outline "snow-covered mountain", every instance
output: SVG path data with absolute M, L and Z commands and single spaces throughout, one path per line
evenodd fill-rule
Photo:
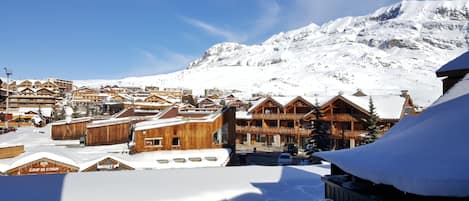
M 434 72 L 442 65 L 468 50 L 469 0 L 457 0 L 455 1 L 406 1 L 380 9 L 366 16 L 340 18 L 320 26 L 314 24 L 284 33 L 277 34 L 258 45 L 246 45 L 235 43 L 225 43 L 217 44 L 208 49 L 202 57 L 193 62 L 184 70 L 168 74 L 143 77 L 132 77 L 119 80 L 96 80 L 76 81 L 80 85 L 97 86 L 107 84 L 116 84 L 137 86 L 150 85 L 165 87 L 180 87 L 191 88 L 197 92 L 206 88 L 237 89 L 247 93 L 258 92 L 271 93 L 277 95 L 292 95 L 335 94 L 340 91 L 355 91 L 358 87 L 369 94 L 396 94 L 407 88 L 417 104 L 424 106 L 431 104 L 441 93 L 441 81 L 437 79 Z

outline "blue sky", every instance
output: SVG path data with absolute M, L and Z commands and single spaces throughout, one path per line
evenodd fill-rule
M 381 7 L 398 2 L 398 0 L 199 0 L 136 0 L 132 1 L 110 0 L 77 0 L 73 1 L 55 0 L 0 0 L 0 68 L 7 67 L 13 70 L 13 79 L 44 79 L 48 77 L 55 77 L 67 79 L 113 79 L 131 76 L 151 75 L 176 71 L 185 68 L 188 63 L 201 56 L 208 47 L 220 42 L 229 41 L 250 44 L 260 43 L 276 33 L 302 27 L 314 22 L 319 25 L 339 17 L 365 15 Z

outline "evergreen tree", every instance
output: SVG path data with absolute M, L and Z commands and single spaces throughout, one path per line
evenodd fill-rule
M 318 102 L 317 99 L 314 108 L 314 114 L 315 118 L 313 121 L 313 129 L 309 138 L 307 147 L 308 147 L 313 150 L 309 150 L 309 154 L 316 151 L 329 150 L 330 148 L 330 135 L 328 135 L 326 127 L 321 119 L 321 118 L 325 115 L 321 112 L 320 107 Z
M 367 125 L 367 129 L 366 130 L 368 131 L 367 136 L 366 143 L 371 143 L 377 140 L 379 136 L 379 132 L 381 131 L 381 127 L 379 126 L 378 125 L 379 117 L 375 111 L 376 109 L 373 102 L 372 97 L 370 97 L 369 102 L 369 115 L 370 115 L 367 120 L 366 118 Z

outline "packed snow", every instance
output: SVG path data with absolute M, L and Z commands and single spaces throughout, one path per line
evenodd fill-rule
M 320 26 L 314 24 L 284 33 L 276 34 L 261 44 L 247 45 L 228 42 L 217 44 L 208 49 L 202 57 L 193 62 L 184 70 L 172 73 L 145 77 L 131 77 L 120 80 L 93 80 L 75 81 L 79 85 L 96 86 L 121 83 L 122 85 L 137 86 L 147 85 L 176 88 L 176 87 L 191 88 L 196 95 L 203 94 L 203 90 L 208 88 L 237 89 L 247 94 L 260 92 L 288 96 L 315 94 L 334 95 L 340 91 L 354 92 L 358 87 L 368 94 L 379 94 L 383 95 L 399 93 L 402 89 L 407 89 L 417 105 L 428 106 L 441 94 L 441 83 L 434 73 L 437 68 L 468 50 L 467 40 L 469 19 L 467 0 L 447 1 L 406 1 L 380 9 L 368 16 L 348 17 L 335 20 Z
M 169 200 L 175 201 L 180 200 L 215 200 L 234 200 L 238 201 L 265 200 L 291 201 L 320 200 L 324 199 L 324 185 L 320 179 L 322 175 L 329 174 L 329 164 L 307 166 L 250 166 L 238 167 L 181 169 L 103 172 L 73 173 L 62 175 L 0 177 L 0 183 L 6 184 L 0 190 L 3 199 L 16 200 L 80 201 L 84 200 L 93 201 L 111 200 L 117 201 L 140 200 L 138 201 Z

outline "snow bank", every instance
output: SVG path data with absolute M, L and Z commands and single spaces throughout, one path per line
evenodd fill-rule
M 316 153 L 316 155 L 334 163 L 347 172 L 378 184 L 386 184 L 391 185 L 405 192 L 428 196 L 469 196 L 469 160 L 468 151 L 469 136 L 467 132 L 469 128 L 467 121 L 469 117 L 469 95 L 466 90 L 466 94 L 431 107 L 418 116 L 414 117 L 407 117 L 397 124 L 382 138 L 375 143 L 349 150 Z
M 250 200 L 296 200 L 300 201 L 309 200 L 319 200 L 323 198 L 324 186 L 319 177 L 329 173 L 329 165 L 317 165 L 315 166 L 277 166 L 273 167 L 261 166 L 253 166 L 217 168 L 176 169 L 166 170 L 136 171 L 73 173 L 65 175 L 19 176 L 0 177 L 0 183 L 7 184 L 0 187 L 0 193 L 5 200 L 44 200 L 53 201 L 57 200 L 68 201 L 98 201 L 107 200 L 120 201 L 137 200 L 141 201 L 166 200 L 205 200 L 235 200 L 239 201 Z

